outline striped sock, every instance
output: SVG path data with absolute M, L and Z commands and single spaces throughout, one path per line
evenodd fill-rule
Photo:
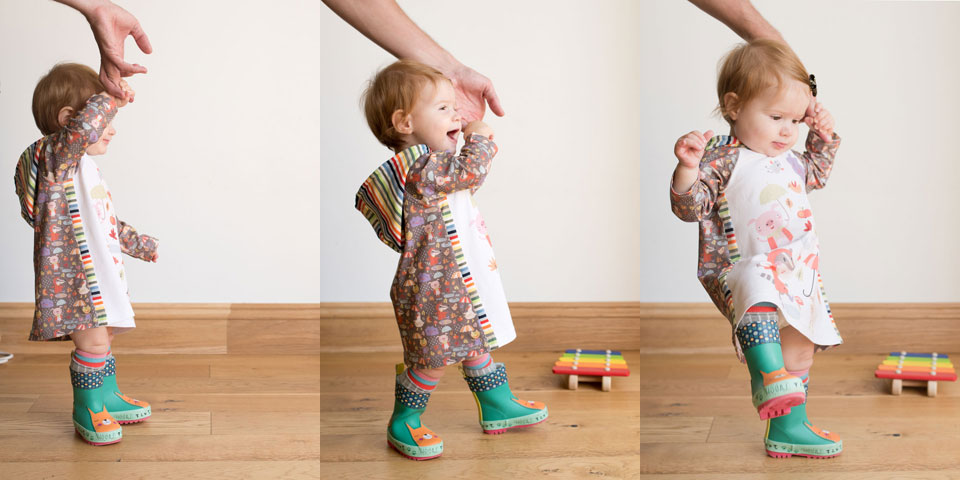
M 401 375 L 401 383 L 410 390 L 420 393 L 431 393 L 436 387 L 440 379 L 433 378 L 423 373 L 423 372 L 408 368 Z
M 472 369 L 474 370 L 484 368 L 488 366 L 492 363 L 492 357 L 488 352 L 480 356 L 470 357 L 462 362 L 464 368 Z
M 796 371 L 788 371 L 788 373 L 802 380 L 805 391 L 805 395 L 808 390 L 809 373 L 809 369 L 804 370 Z
M 108 354 L 99 354 L 86 352 L 77 349 L 72 352 L 72 361 L 78 364 L 89 368 L 96 369 L 104 367 Z
M 490 374 L 496 370 L 496 364 L 492 361 L 492 357 L 488 352 L 478 357 L 473 357 L 462 362 L 464 377 L 481 377 Z

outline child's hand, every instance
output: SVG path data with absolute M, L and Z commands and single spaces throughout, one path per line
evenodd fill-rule
M 813 130 L 825 141 L 831 141 L 833 137 L 834 121 L 832 114 L 820 103 L 816 102 L 812 113 L 804 117 L 804 122 Z
M 484 122 L 477 120 L 469 123 L 464 127 L 463 132 L 465 140 L 473 134 L 477 134 L 488 138 L 492 140 L 494 135 L 493 130 Z
M 689 169 L 699 169 L 700 161 L 703 156 L 707 143 L 713 136 L 712 130 L 708 130 L 704 135 L 697 131 L 693 131 L 679 138 L 675 145 L 675 154 L 679 161 L 679 166 Z
M 122 107 L 133 101 L 135 96 L 135 92 L 124 79 L 120 79 L 119 86 L 124 93 L 126 97 L 115 97 L 118 107 Z

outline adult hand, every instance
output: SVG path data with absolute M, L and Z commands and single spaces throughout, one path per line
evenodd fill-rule
M 462 64 L 448 72 L 443 72 L 452 80 L 456 93 L 457 101 L 462 125 L 466 125 L 472 121 L 481 120 L 484 116 L 486 105 L 489 104 L 491 111 L 498 116 L 503 116 L 504 112 L 492 82 L 485 76 Z
M 122 98 L 127 101 L 133 101 L 133 95 L 125 92 L 121 86 L 121 79 L 137 73 L 146 73 L 148 69 L 138 64 L 131 64 L 124 61 L 124 42 L 127 36 L 133 36 L 140 50 L 147 54 L 152 53 L 152 47 L 147 36 L 134 16 L 122 8 L 106 0 L 82 12 L 89 22 L 100 50 L 101 58 L 100 79 L 108 93 L 117 98 Z

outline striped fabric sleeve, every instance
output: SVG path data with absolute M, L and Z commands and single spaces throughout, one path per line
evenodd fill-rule
M 48 148 L 44 157 L 45 177 L 56 182 L 62 182 L 72 177 L 79 165 L 79 162 L 89 145 L 96 143 L 117 112 L 117 106 L 115 101 L 111 96 L 104 94 L 96 94 L 89 98 L 83 108 L 72 117 L 67 125 L 51 135 L 47 144 Z
M 670 195 L 671 207 L 674 214 L 683 221 L 692 222 L 697 222 L 711 214 L 714 210 L 718 200 L 732 172 L 738 156 L 740 143 L 734 138 L 725 136 L 717 136 L 710 140 L 700 164 L 699 178 L 693 185 L 688 192 L 679 193 L 673 190 L 671 177 Z
M 491 140 L 481 135 L 474 134 L 468 138 L 459 155 L 454 155 L 450 152 L 436 152 L 431 154 L 421 170 L 412 172 L 408 181 L 414 182 L 414 188 L 419 195 L 426 197 L 432 196 L 438 193 L 446 194 L 462 190 L 475 190 L 482 185 L 489 170 L 493 158 L 498 151 L 497 145 Z
M 810 130 L 806 141 L 805 152 L 799 156 L 804 162 L 806 169 L 806 190 L 808 193 L 813 190 L 819 189 L 825 186 L 833 167 L 836 154 L 840 144 L 840 137 L 835 133 L 829 142 L 825 141 L 817 134 L 812 130 Z
M 155 261 L 158 248 L 159 240 L 151 236 L 139 234 L 132 226 L 118 219 L 119 241 L 121 246 L 122 252 L 133 257 L 146 261 Z

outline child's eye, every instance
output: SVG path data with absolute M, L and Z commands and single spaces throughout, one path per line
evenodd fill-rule
M 795 124 L 799 124 L 801 120 L 795 119 L 791 121 L 793 122 L 791 123 Z
M 774 120 L 780 120 L 782 117 L 778 115 L 771 115 L 771 118 Z
M 440 110 L 444 111 L 442 110 L 447 110 L 448 107 L 444 105 L 445 106 L 441 106 L 440 109 Z

